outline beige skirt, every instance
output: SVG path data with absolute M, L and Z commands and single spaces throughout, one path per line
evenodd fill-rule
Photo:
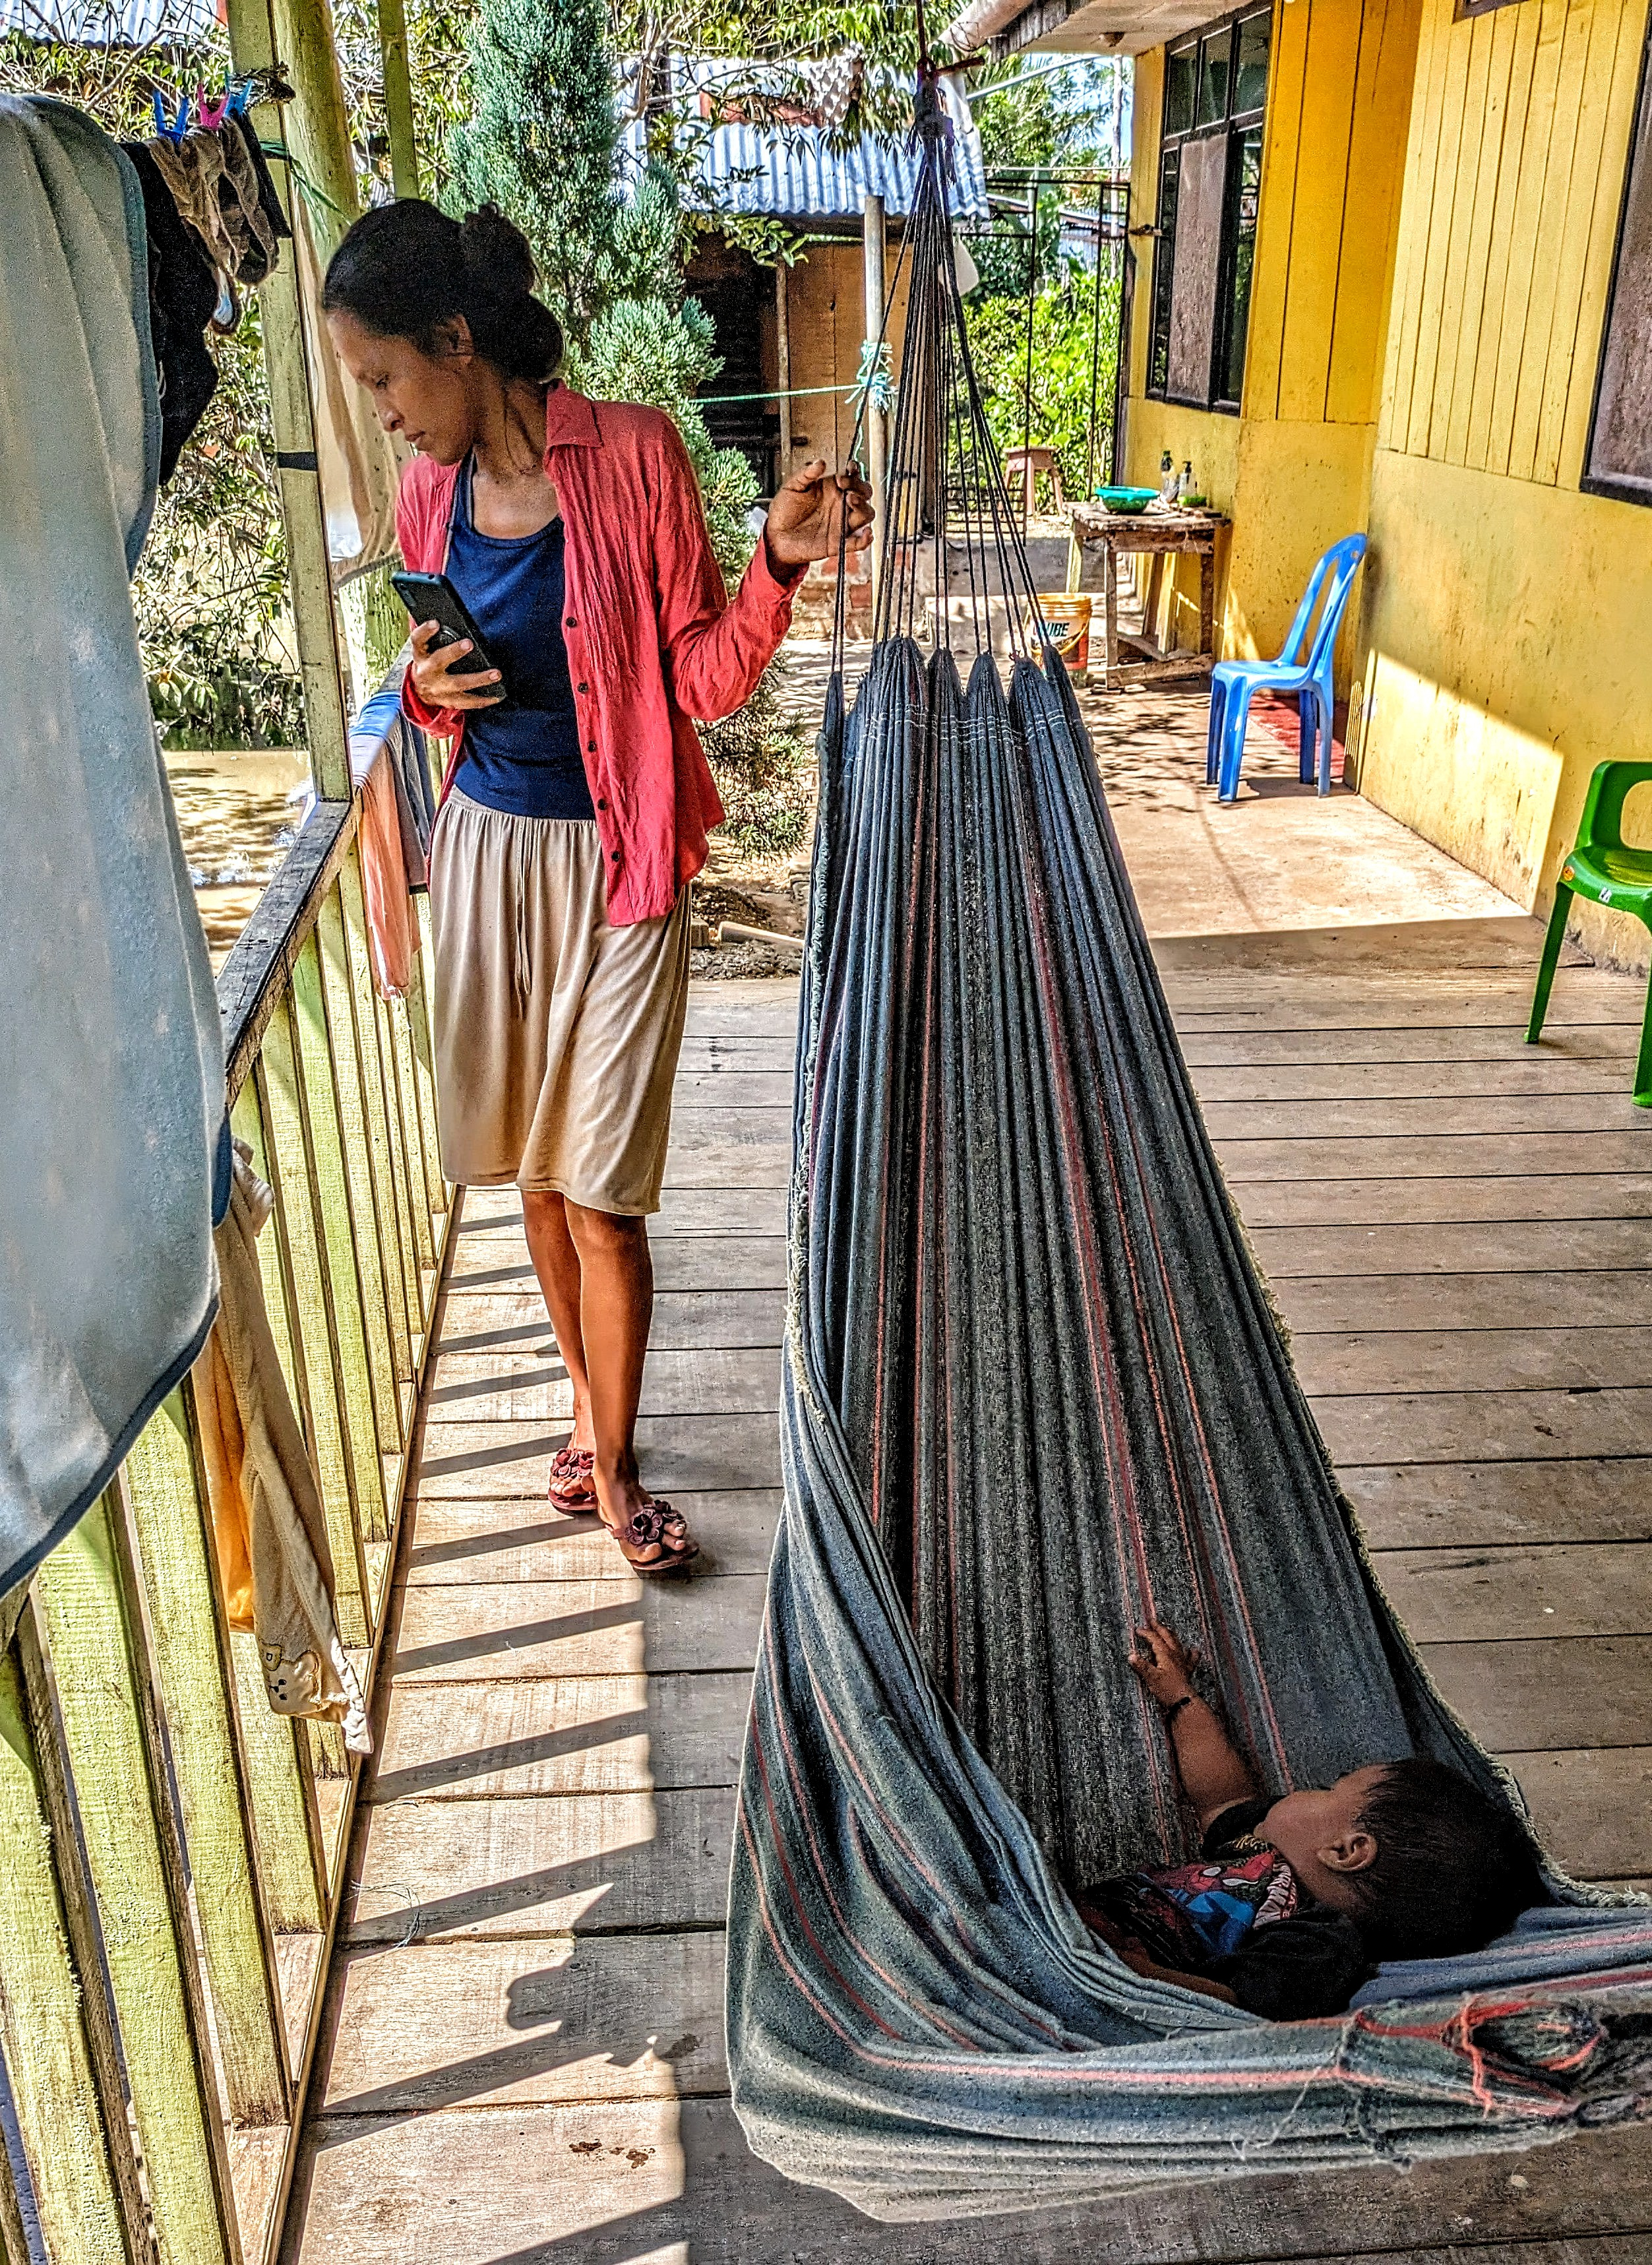
M 434 950 L 433 1031 L 442 1163 L 448 1180 L 473 1186 L 515 1182 L 526 1190 L 556 1191 L 592 1210 L 638 1216 L 658 1211 L 669 1134 L 672 1091 L 686 1013 L 689 937 L 686 890 L 671 914 L 619 928 L 608 926 L 602 848 L 593 822 L 526 819 L 488 809 L 454 791 L 442 809 L 433 841 L 429 882 Z

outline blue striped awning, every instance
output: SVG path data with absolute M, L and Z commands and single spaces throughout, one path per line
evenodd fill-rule
M 691 154 L 692 173 L 687 200 L 700 210 L 808 222 L 860 218 L 868 194 L 881 196 L 891 216 L 909 213 L 918 178 L 920 157 L 905 136 L 869 134 L 840 147 L 826 127 L 782 124 L 705 123 L 689 117 L 678 130 Z M 958 80 L 942 79 L 942 98 L 954 129 L 951 206 L 955 216 L 985 217 L 988 211 L 980 141 Z M 685 91 L 716 100 L 720 93 L 761 78 L 763 67 L 722 59 L 673 60 L 673 76 Z M 622 136 L 626 157 L 639 171 L 645 159 L 644 124 L 634 119 Z
M 0 33 L 18 33 L 33 39 L 93 47 L 142 47 L 153 45 L 196 45 L 210 38 L 221 21 L 215 0 L 0 0 Z

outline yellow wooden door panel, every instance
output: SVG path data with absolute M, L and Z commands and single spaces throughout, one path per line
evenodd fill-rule
M 1540 0 L 1533 69 L 1510 229 L 1509 261 L 1488 426 L 1485 469 L 1502 475 L 1509 470 L 1541 216 L 1561 62 L 1566 42 L 1570 0 Z
M 1489 258 L 1509 121 L 1510 82 L 1516 40 L 1517 9 L 1500 11 L 1474 26 L 1486 55 L 1483 113 L 1479 130 L 1478 162 L 1461 259 L 1459 300 L 1455 323 L 1455 351 L 1449 395 L 1436 405 L 1445 417 L 1443 445 L 1436 451 L 1455 464 L 1466 462 L 1468 426 L 1488 279 Z
M 1428 455 L 1430 442 L 1449 251 L 1452 238 L 1472 41 L 1462 35 L 1468 26 L 1452 26 L 1448 38 L 1434 152 L 1434 174 L 1418 318 L 1416 356 L 1407 446 L 1408 453 Z
M 1412 98 L 1419 70 L 1418 34 L 1423 0 L 1368 0 L 1356 90 L 1326 411 L 1329 421 L 1364 424 L 1375 420 L 1379 404 L 1385 339 L 1398 311 L 1395 237 L 1408 165 Z
M 1339 266 L 1349 190 L 1349 165 L 1364 12 L 1357 0 L 1313 0 L 1300 106 L 1295 199 L 1278 393 L 1280 419 L 1319 422 L 1326 412 Z
M 1270 421 L 1280 414 L 1280 385 L 1297 194 L 1299 130 L 1311 17 L 1321 0 L 1310 0 L 1309 6 L 1282 4 L 1274 16 L 1257 237 L 1244 379 L 1243 407 L 1245 417 Z
M 1592 0 L 1573 0 L 1567 15 L 1554 101 L 1554 115 L 1532 259 L 1532 275 L 1508 465 L 1510 477 L 1536 478 L 1538 441 L 1546 387 L 1549 345 L 1559 309 L 1575 302 L 1576 281 L 1562 270 L 1568 247 L 1567 227 L 1578 145 L 1584 138 L 1590 52 L 1598 11 Z
M 1476 347 L 1463 461 L 1474 469 L 1486 469 L 1503 323 L 1510 295 L 1510 259 L 1517 200 L 1529 128 L 1532 82 L 1541 18 L 1541 8 L 1528 4 L 1503 11 L 1496 20 L 1510 25 L 1513 38 L 1499 170 L 1492 208 L 1485 287 Z
M 1437 146 L 1450 47 L 1450 0 L 1426 0 L 1416 74 L 1420 94 L 1414 108 L 1409 161 L 1402 207 L 1401 237 L 1396 265 L 1395 310 L 1391 326 L 1393 345 L 1381 439 L 1382 445 L 1402 452 L 1408 449 L 1423 286 L 1437 171 Z

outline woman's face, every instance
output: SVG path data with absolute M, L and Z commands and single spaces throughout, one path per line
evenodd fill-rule
M 427 353 L 408 337 L 385 337 L 368 329 L 348 312 L 333 310 L 326 317 L 329 331 L 344 366 L 369 395 L 381 425 L 390 433 L 401 433 L 415 450 L 446 466 L 462 462 L 475 438 L 475 410 L 472 390 L 477 361 L 463 319 L 455 322 L 435 353 Z

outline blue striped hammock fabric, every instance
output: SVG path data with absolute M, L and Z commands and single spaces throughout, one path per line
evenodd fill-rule
M 920 543 L 898 542 L 913 463 L 949 457 L 942 413 L 964 436 L 964 543 L 1001 550 L 1006 511 L 968 370 L 934 143 L 906 242 L 913 271 L 880 639 L 851 712 L 835 676 L 820 742 L 821 796 L 800 1023 L 782 1431 L 784 1489 L 742 1773 L 730 1902 L 727 2028 L 736 2109 L 758 2154 L 884 2218 L 928 2218 L 1081 2201 L 1129 2185 L 1525 2145 L 1652 2109 L 1652 1908 L 1600 1904 L 1556 1874 L 1535 1945 L 1394 1975 L 1392 1991 L 1333 2020 L 1281 2025 L 1132 1971 L 1088 1934 L 1062 1885 L 1185 1858 L 1187 1833 L 1162 1726 L 1127 1664 L 1135 1625 L 1159 1616 L 1202 1646 L 1216 1700 L 1272 1795 L 1408 1752 L 1430 1753 L 1518 1806 L 1518 1793 L 1441 1701 L 1377 1585 L 1226 1196 L 1136 909 L 1078 707 L 1060 665 L 1023 652 L 1004 680 L 989 650 L 967 669 L 911 635 Z M 985 646 L 996 603 L 984 567 L 972 624 Z

